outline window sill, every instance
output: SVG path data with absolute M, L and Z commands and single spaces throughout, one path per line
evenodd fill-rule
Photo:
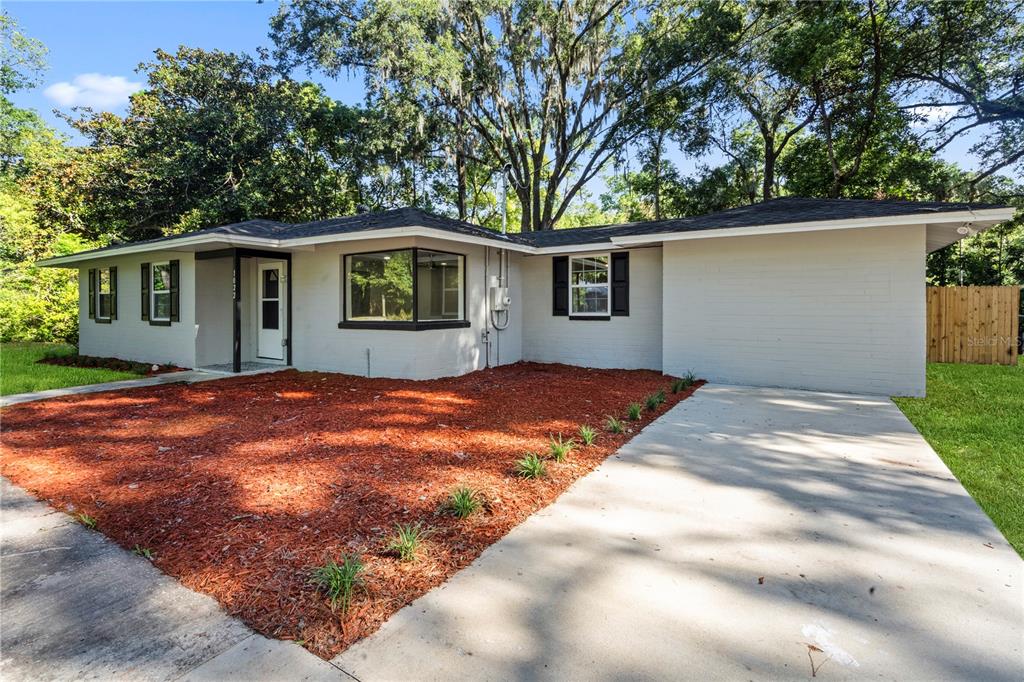
M 569 318 L 572 321 L 610 321 L 611 316 L 607 315 L 570 315 Z
M 111 318 L 97 318 L 99 317 L 95 318 L 95 322 L 99 324 L 111 324 Z
M 345 321 L 337 323 L 339 329 L 396 330 L 407 331 L 422 331 L 438 329 L 446 329 L 467 328 L 471 326 L 471 322 L 464 320 L 454 320 L 452 321 L 432 321 L 412 322 L 396 321 L 398 322 Z
M 149 325 L 154 326 L 167 326 L 167 327 L 171 326 L 171 320 L 149 320 Z

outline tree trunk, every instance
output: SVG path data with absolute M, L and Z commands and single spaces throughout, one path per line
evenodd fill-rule
M 661 220 L 661 160 L 663 143 L 665 134 L 663 130 L 659 130 L 655 148 L 654 165 L 654 216 L 655 220 Z
M 762 189 L 762 200 L 767 201 L 773 198 L 774 192 L 774 178 L 775 172 L 776 154 L 773 136 L 769 135 L 764 137 L 764 151 L 765 155 L 764 164 L 764 173 Z

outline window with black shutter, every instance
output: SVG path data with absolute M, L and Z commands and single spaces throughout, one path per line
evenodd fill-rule
M 569 316 L 569 265 L 567 256 L 557 256 L 552 259 L 553 281 L 553 301 L 552 316 Z
M 616 252 L 611 254 L 611 291 L 612 295 L 611 316 L 629 316 L 629 252 Z

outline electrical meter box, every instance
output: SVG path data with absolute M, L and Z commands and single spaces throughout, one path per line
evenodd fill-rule
M 490 289 L 490 307 L 492 311 L 507 311 L 511 303 L 511 299 L 508 287 L 492 286 Z

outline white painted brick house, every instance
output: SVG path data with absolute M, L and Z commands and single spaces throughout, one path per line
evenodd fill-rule
M 875 394 L 924 395 L 925 386 L 925 256 L 930 252 L 1013 216 L 1013 208 L 965 204 L 784 198 L 700 217 L 508 235 L 409 208 L 295 225 L 256 220 L 153 241 L 114 246 L 48 260 L 43 265 L 80 269 L 80 353 L 189 367 L 225 366 L 236 371 L 253 363 L 290 365 L 300 369 L 419 379 L 458 375 L 490 366 L 526 360 L 595 367 L 646 368 L 677 375 L 690 371 L 710 381 Z

